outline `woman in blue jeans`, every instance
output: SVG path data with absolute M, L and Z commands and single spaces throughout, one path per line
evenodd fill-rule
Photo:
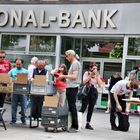
M 97 87 L 101 88 L 102 81 L 101 80 L 99 73 L 97 71 L 97 66 L 95 62 L 91 62 L 89 68 L 89 70 L 84 73 L 83 78 L 83 84 L 89 84 L 87 85 L 91 88 L 90 89 L 86 97 L 82 98 L 82 105 L 80 111 L 80 112 L 84 113 L 84 112 L 86 109 L 88 105 L 87 119 L 86 122 L 87 120 L 85 128 L 88 129 L 93 130 L 93 128 L 90 124 L 91 119 L 94 107 L 96 103 L 98 96 L 98 94 Z

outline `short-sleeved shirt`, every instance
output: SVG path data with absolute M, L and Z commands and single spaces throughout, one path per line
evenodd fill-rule
M 112 87 L 111 92 L 111 93 L 115 93 L 119 88 L 121 90 L 120 94 L 117 95 L 121 95 L 126 94 L 131 92 L 132 91 L 128 89 L 127 90 L 126 85 L 129 81 L 125 80 L 121 80 L 119 81 Z
M 74 73 L 72 72 L 78 71 L 78 74 L 76 79 L 74 80 L 67 79 L 67 88 L 74 88 L 79 86 L 81 82 L 81 65 L 79 61 L 78 60 L 74 60 L 71 64 L 70 69 L 69 67 L 68 75 L 70 75 Z
M 14 79 L 17 78 L 17 74 L 20 73 L 27 73 L 28 75 L 28 70 L 24 68 L 19 69 L 17 68 L 13 68 L 13 69 L 9 71 L 10 76 Z

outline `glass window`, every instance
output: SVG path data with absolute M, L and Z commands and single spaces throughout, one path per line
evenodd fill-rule
M 70 49 L 74 49 L 73 48 L 74 39 L 70 37 L 62 37 L 61 50 L 61 54 L 65 54 L 65 50 L 66 51 Z
M 128 75 L 131 70 L 133 70 L 134 67 L 139 66 L 140 66 L 140 60 L 126 60 L 125 72 L 125 76 L 129 76 Z M 140 71 L 137 75 L 137 80 L 140 79 Z
M 26 36 L 24 35 L 2 35 L 2 37 L 1 46 L 3 50 L 7 50 L 18 51 L 25 51 L 26 45 Z
M 115 39 L 109 38 L 92 38 L 94 39 L 89 38 L 85 38 L 84 40 L 83 38 L 82 47 L 82 56 L 84 57 L 88 57 L 105 58 L 122 58 L 123 50 L 123 38 L 113 38 Z
M 30 41 L 30 49 L 29 50 L 33 52 L 55 52 L 56 38 L 55 36 L 31 36 Z
M 74 51 L 75 49 L 76 54 L 78 54 L 80 58 L 80 49 L 81 39 L 76 38 L 75 40 L 75 44 L 74 47 L 75 45 Z
M 122 65 L 121 63 L 107 62 L 106 63 L 105 61 L 104 66 L 103 76 L 107 84 L 108 83 L 108 79 L 112 76 L 110 75 L 114 75 L 114 73 L 119 72 L 121 73 L 121 69 Z
M 129 38 L 128 43 L 128 55 L 130 55 L 139 56 L 140 54 L 140 38 Z
M 46 60 L 47 61 L 47 65 L 51 65 L 53 68 L 54 70 L 55 62 L 55 57 L 53 56 L 48 56 L 34 55 L 24 55 L 14 54 L 10 55 L 12 54 L 7 54 L 7 59 L 9 59 L 13 66 L 14 67 L 15 66 L 15 62 L 14 62 L 17 57 L 21 57 L 24 61 L 24 67 L 27 68 L 28 68 L 29 63 L 30 65 L 31 58 L 35 56 L 39 58 L 39 59 Z
M 87 71 L 89 70 L 90 62 L 93 62 L 91 61 L 86 61 L 88 62 L 84 61 L 83 64 L 82 75 Z M 99 73 L 100 71 L 100 62 L 96 62 L 97 66 L 97 69 Z

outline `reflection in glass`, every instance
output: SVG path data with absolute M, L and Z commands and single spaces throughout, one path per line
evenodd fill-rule
M 65 54 L 65 50 L 66 51 L 73 48 L 73 41 L 74 43 L 73 38 L 69 37 L 62 37 L 61 50 L 61 54 Z
M 55 52 L 56 37 L 54 36 L 31 36 L 30 41 L 30 49 L 28 50 L 35 52 Z
M 134 67 L 139 66 L 140 68 L 140 60 L 126 60 L 125 72 L 125 76 L 128 76 L 129 73 Z M 137 76 L 137 80 L 140 79 L 140 71 Z
M 122 67 L 121 63 L 114 63 L 110 62 L 106 62 L 105 61 L 104 66 L 103 76 L 107 84 L 109 78 L 110 78 L 112 74 L 113 76 L 116 72 L 120 72 L 121 74 L 121 65 Z
M 29 63 L 30 65 L 31 58 L 35 56 L 39 58 L 39 59 L 46 60 L 47 61 L 47 65 L 52 65 L 54 70 L 55 62 L 55 57 L 53 56 L 49 56 L 35 55 L 23 55 L 15 54 L 11 55 L 7 54 L 7 59 L 9 59 L 13 66 L 14 67 L 15 66 L 15 62 L 14 62 L 17 57 L 21 57 L 24 61 L 24 67 L 27 68 L 28 68 Z
M 94 39 L 89 38 L 87 39 L 83 39 L 82 54 L 83 57 L 89 57 L 104 58 L 102 57 L 107 58 L 122 58 L 123 50 L 123 39 L 109 39 L 111 38 L 107 39 L 103 38 L 98 39 L 94 38 Z
M 75 49 L 74 49 L 76 53 L 76 55 L 77 53 L 79 57 L 80 55 L 80 47 L 81 39 L 77 38 L 75 40 Z
M 20 51 L 25 51 L 26 45 L 26 36 L 22 35 L 2 35 L 2 39 L 1 44 L 3 50 L 7 50 Z
M 140 38 L 129 38 L 128 43 L 128 55 L 132 55 L 139 56 L 140 54 Z

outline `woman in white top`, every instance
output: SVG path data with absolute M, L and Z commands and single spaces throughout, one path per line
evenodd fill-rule
M 29 79 L 32 79 L 33 75 L 33 71 L 37 66 L 37 64 L 38 58 L 34 56 L 33 58 L 32 56 L 31 63 L 28 67 Z
M 97 71 L 97 66 L 94 62 L 94 65 L 91 61 L 89 68 L 89 71 L 86 71 L 83 76 L 83 84 L 87 84 L 91 87 L 90 88 L 89 92 L 86 97 L 82 98 L 82 106 L 80 110 L 80 112 L 84 113 L 85 109 L 86 110 L 88 104 L 87 120 L 87 122 L 85 128 L 88 129 L 93 130 L 93 128 L 90 124 L 91 119 L 94 107 L 96 103 L 98 96 L 98 94 L 97 87 L 101 88 L 102 81 L 101 80 L 99 73 Z

